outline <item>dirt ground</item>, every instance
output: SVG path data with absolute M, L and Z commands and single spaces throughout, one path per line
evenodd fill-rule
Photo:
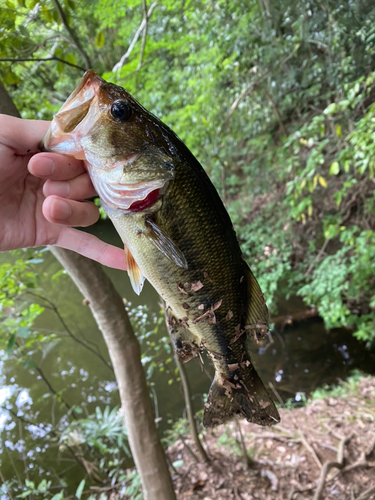
M 232 422 L 205 433 L 203 441 L 210 459 L 207 463 L 202 461 L 190 437 L 185 437 L 168 450 L 170 461 L 176 465 L 173 478 L 178 500 L 250 500 L 254 499 L 267 500 L 375 500 L 375 378 L 367 377 L 360 380 L 357 387 L 346 397 L 330 397 L 312 402 L 305 407 L 291 410 L 280 409 L 281 423 L 273 428 L 262 428 L 244 421 Z M 247 450 L 247 460 L 243 451 L 243 443 Z

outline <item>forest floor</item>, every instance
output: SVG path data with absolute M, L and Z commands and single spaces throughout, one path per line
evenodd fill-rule
M 254 499 L 267 500 L 375 500 L 375 377 L 362 377 L 354 387 L 348 388 L 345 396 L 335 397 L 330 395 L 324 398 L 311 401 L 304 407 L 293 409 L 280 409 L 281 423 L 273 428 L 263 428 L 242 420 L 224 425 L 204 433 L 203 442 L 210 459 L 208 463 L 198 460 L 199 455 L 189 435 L 178 441 L 167 451 L 170 461 L 175 464 L 174 482 L 178 500 L 250 500 Z M 247 454 L 243 453 L 245 443 Z

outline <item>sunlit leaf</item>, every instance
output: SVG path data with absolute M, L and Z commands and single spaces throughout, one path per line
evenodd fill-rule
M 101 31 L 97 33 L 95 39 L 95 44 L 98 49 L 102 48 L 102 47 L 104 44 L 105 40 L 104 36 L 103 31 Z
M 63 500 L 64 496 L 64 492 L 62 490 L 61 492 L 54 495 L 51 499 L 52 500 Z
M 329 172 L 331 176 L 332 175 L 338 175 L 340 171 L 340 166 L 338 162 L 336 161 L 335 161 L 331 164 Z M 324 187 L 326 187 L 325 185 Z
M 75 495 L 77 498 L 79 500 L 81 499 L 82 494 L 85 484 L 85 479 L 83 479 L 80 483 L 76 491 Z
M 69 53 L 65 54 L 65 60 L 71 64 L 77 65 L 77 62 L 75 57 L 72 53 Z
M 319 176 L 318 180 L 320 185 L 325 188 L 327 187 L 327 183 L 324 177 L 320 176 Z
M 325 114 L 329 115 L 334 113 L 337 109 L 337 105 L 336 103 L 332 103 L 327 107 L 325 108 L 324 113 Z

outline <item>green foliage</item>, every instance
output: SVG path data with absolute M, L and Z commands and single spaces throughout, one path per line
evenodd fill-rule
M 112 457 L 122 453 L 129 457 L 131 456 L 127 441 L 127 434 L 124 422 L 123 414 L 116 408 L 110 409 L 107 405 L 103 411 L 97 406 L 95 413 L 87 417 L 72 421 L 63 431 L 60 438 L 60 446 L 78 446 L 85 444 L 91 448 L 95 448 L 103 454 L 108 454 Z
M 310 396 L 310 400 L 322 399 L 329 397 L 338 397 L 342 398 L 357 394 L 360 381 L 364 378 L 364 374 L 357 370 L 355 370 L 349 378 L 345 381 L 341 381 L 338 385 L 333 387 L 326 385 L 324 387 L 316 389 Z
M 188 420 L 185 418 L 181 418 L 174 422 L 168 422 L 172 425 L 164 433 L 162 440 L 166 447 L 170 447 L 175 443 L 183 436 L 187 435 L 190 431 L 189 424 Z
M 39 276 L 35 269 L 35 265 L 43 261 L 39 252 L 28 251 L 28 257 L 24 260 L 20 259 L 20 252 L 12 253 L 19 258 L 13 264 L 9 263 L 5 263 L 0 266 L 0 346 L 5 347 L 9 356 L 16 349 L 22 346 L 23 352 L 19 359 L 24 363 L 24 366 L 30 368 L 35 366 L 29 356 L 32 351 L 32 347 L 36 341 L 41 342 L 51 340 L 54 336 L 43 337 L 33 326 L 36 319 L 43 313 L 44 309 L 41 305 L 35 302 L 30 294 L 35 292 L 38 288 Z
M 158 314 L 150 311 L 146 305 L 141 305 L 135 308 L 131 307 L 130 301 L 125 307 L 129 315 L 133 327 L 142 349 L 141 361 L 144 368 L 150 385 L 154 385 L 152 378 L 154 371 L 165 372 L 170 376 L 170 385 L 175 379 L 176 367 L 175 367 L 171 344 L 169 337 L 166 333 L 161 337 L 159 327 L 164 324 L 164 310 L 160 310 Z

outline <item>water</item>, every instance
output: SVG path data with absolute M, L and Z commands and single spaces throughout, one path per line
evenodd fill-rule
M 74 285 L 67 277 L 57 280 L 50 279 L 60 268 L 59 263 L 46 251 L 44 262 L 38 265 L 42 285 L 52 303 L 56 305 L 70 332 L 70 336 L 64 329 L 56 313 L 48 308 L 36 322 L 41 333 L 56 332 L 56 338 L 50 342 L 40 344 L 40 349 L 32 356 L 41 371 L 25 369 L 12 359 L 0 362 L 0 405 L 10 407 L 18 416 L 39 425 L 23 423 L 5 410 L 0 408 L 1 451 L 0 460 L 2 477 L 8 479 L 17 475 L 24 478 L 24 469 L 28 468 L 29 477 L 41 477 L 52 467 L 57 475 L 65 469 L 64 476 L 68 483 L 77 484 L 82 475 L 74 461 L 58 451 L 58 443 L 44 439 L 47 431 L 58 423 L 69 407 L 76 407 L 86 415 L 95 413 L 95 407 L 108 405 L 112 408 L 119 405 L 117 387 L 112 370 L 108 367 L 109 359 L 105 344 L 88 308 L 82 304 L 82 297 Z M 282 331 L 273 331 L 271 339 L 253 349 L 253 362 L 267 387 L 270 382 L 284 401 L 291 398 L 297 401 L 319 386 L 337 383 L 338 379 L 344 379 L 355 369 L 360 369 L 368 373 L 374 373 L 375 355 L 365 350 L 363 345 L 357 342 L 349 330 L 335 329 L 328 332 L 319 317 L 289 325 Z M 152 378 L 155 409 L 159 417 L 159 427 L 161 431 L 169 427 L 173 421 L 184 415 L 184 404 L 181 388 L 174 376 L 174 367 L 171 362 L 162 372 L 155 370 Z M 126 273 L 106 269 L 121 296 L 131 301 L 133 307 L 146 303 L 151 312 L 159 313 L 159 296 L 147 282 L 139 298 L 133 293 Z M 202 409 L 204 396 L 208 391 L 213 371 L 207 362 L 203 373 L 198 362 L 193 360 L 186 365 L 192 389 L 194 411 Z M 101 221 L 91 229 L 101 239 L 120 246 L 119 238 L 107 221 Z M 285 314 L 304 308 L 299 301 L 281 304 L 280 314 Z M 100 356 L 96 356 L 74 340 L 72 336 L 89 344 Z M 54 398 L 49 395 L 52 389 L 59 396 Z M 162 326 L 159 335 L 166 335 Z M 164 360 L 171 356 L 165 351 Z M 3 253 L 2 261 L 7 258 Z

